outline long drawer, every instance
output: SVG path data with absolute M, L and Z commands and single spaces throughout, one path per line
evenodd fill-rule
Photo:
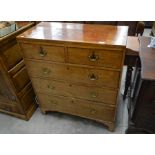
M 33 82 L 33 86 L 37 92 L 49 94 L 64 95 L 62 96 L 74 97 L 82 99 L 85 99 L 95 101 L 102 102 L 105 104 L 111 104 L 115 105 L 116 103 L 117 93 L 118 92 L 107 88 L 105 88 L 91 87 L 69 83 L 59 81 L 42 79 L 38 78 L 31 78 L 32 82 Z
M 49 78 L 58 79 L 66 81 L 66 80 L 69 81 L 80 83 L 85 83 L 87 84 L 101 87 L 104 86 L 115 88 L 118 88 L 119 84 L 120 72 L 118 71 L 102 69 L 91 68 L 85 67 L 81 67 L 73 66 L 65 64 L 61 64 L 49 63 L 38 61 L 31 61 L 27 60 L 27 65 L 29 73 L 31 77 L 38 77 Z
M 114 50 L 100 49 L 96 49 L 82 48 L 68 47 L 68 59 L 69 63 L 78 64 L 90 65 L 97 66 L 102 66 L 111 68 L 115 68 L 120 69 L 122 65 L 123 53 L 122 51 L 118 50 Z
M 65 62 L 65 51 L 63 46 L 59 46 L 53 45 L 49 46 L 45 45 L 31 44 L 21 44 L 21 47 L 24 53 L 24 56 L 27 58 L 31 59 L 35 59 L 48 60 L 56 62 Z
M 50 96 L 43 94 L 38 93 L 38 98 L 40 106 L 41 109 L 49 111 L 58 111 L 71 114 L 80 116 L 93 119 L 96 120 L 104 121 L 108 121 L 113 122 L 115 118 L 115 108 L 113 107 L 103 106 L 99 105 L 95 102 L 85 101 L 87 100 L 72 99 L 65 97 Z

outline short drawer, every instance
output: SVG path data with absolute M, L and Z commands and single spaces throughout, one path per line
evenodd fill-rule
M 35 102 L 35 95 L 34 91 L 32 87 L 29 88 L 29 89 L 25 91 L 24 95 L 22 96 L 20 100 L 22 104 L 22 106 L 24 110 L 24 111 L 28 111 L 31 106 L 35 104 L 36 100 Z
M 108 121 L 113 122 L 115 118 L 115 107 L 102 106 L 97 104 L 94 102 L 87 101 L 85 100 L 73 99 L 65 97 L 50 96 L 43 94 L 38 94 L 38 96 L 40 107 L 46 111 L 57 111 L 71 114 L 96 120 L 104 121 Z
M 62 64 L 49 63 L 34 61 L 27 61 L 27 66 L 31 77 L 37 77 L 50 78 L 70 81 L 78 83 L 85 83 L 90 85 L 99 86 L 105 86 L 114 88 L 118 88 L 119 84 L 120 73 L 119 71 L 100 69 L 90 68 L 73 66 Z
M 51 45 L 47 46 L 47 45 L 29 44 L 21 44 L 21 48 L 24 54 L 24 57 L 31 59 L 35 59 L 48 60 L 56 62 L 65 62 L 65 56 L 64 47 L 62 46 L 57 46 Z
M 12 76 L 12 80 L 17 91 L 18 92 L 20 92 L 30 81 L 29 76 L 27 72 L 25 65 L 24 67 L 19 70 L 16 74 Z
M 110 104 L 115 105 L 116 103 L 117 93 L 118 92 L 107 88 L 90 87 L 81 85 L 77 85 L 65 82 L 57 81 L 53 80 L 49 80 L 37 78 L 32 78 L 33 85 L 36 91 L 40 93 L 52 94 L 66 96 L 70 97 L 74 97 L 82 99 L 84 99 L 88 100 L 101 102 L 105 104 Z
M 16 45 L 12 45 L 12 46 L 8 48 L 3 50 L 2 53 L 2 58 L 5 65 L 8 71 L 9 70 L 12 68 L 23 59 L 23 57 L 18 44 L 14 44 Z
M 112 68 L 120 69 L 122 65 L 123 57 L 123 51 L 115 50 L 97 49 L 78 48 L 70 48 L 72 47 L 68 48 L 68 55 L 69 63 L 78 64 L 90 65 L 95 66 L 102 66 Z
M 16 113 L 22 114 L 22 112 L 20 108 L 21 107 L 19 107 L 17 102 L 12 102 L 8 103 L 6 102 L 2 102 L 0 99 L 0 111 L 8 113 L 13 113 L 11 112 Z

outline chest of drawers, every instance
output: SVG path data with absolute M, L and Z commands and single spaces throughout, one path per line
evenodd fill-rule
M 33 26 L 35 24 L 26 22 L 23 26 L 13 33 L 3 37 L 4 38 L 0 38 L 0 112 L 6 113 L 19 118 L 27 120 L 30 119 L 30 118 L 37 107 L 37 105 L 35 101 L 35 93 L 34 93 L 30 79 L 26 69 L 22 54 L 16 40 L 16 36 L 23 32 L 25 30 Z
M 30 30 L 18 36 L 17 39 L 24 57 L 28 71 L 32 81 L 33 86 L 37 96 L 41 111 L 45 113 L 48 111 L 56 111 L 79 116 L 95 120 L 103 123 L 108 126 L 110 130 L 114 130 L 115 119 L 117 106 L 117 99 L 119 88 L 126 43 L 127 33 L 128 27 L 97 25 L 62 23 L 42 22 Z

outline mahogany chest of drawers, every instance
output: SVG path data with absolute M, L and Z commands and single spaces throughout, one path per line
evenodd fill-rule
M 43 113 L 50 111 L 57 111 L 92 119 L 103 123 L 108 126 L 110 130 L 114 130 L 114 126 L 117 106 L 117 98 L 119 90 L 120 81 L 125 52 L 126 43 L 128 27 L 124 26 L 93 25 L 87 24 L 59 23 L 51 22 L 43 22 L 25 32 L 17 37 L 18 42 L 20 45 L 29 74 L 31 78 L 34 89 L 36 93 L 40 108 Z
M 35 94 L 33 90 L 32 85 L 25 66 L 22 54 L 16 40 L 16 36 L 23 32 L 25 30 L 33 26 L 35 24 L 27 22 L 20 28 L 16 31 L 2 38 L 0 38 L 0 112 L 6 113 L 17 117 L 20 118 L 27 120 L 30 118 L 37 107 L 37 105 L 35 101 Z

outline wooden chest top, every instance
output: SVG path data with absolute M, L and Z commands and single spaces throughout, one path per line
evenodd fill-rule
M 85 43 L 103 45 L 109 45 L 126 46 L 128 27 L 126 26 L 115 26 L 107 25 L 87 24 L 67 23 L 57 22 L 42 22 L 17 37 L 19 41 L 21 38 L 22 40 L 29 39 L 37 40 L 56 41 L 62 42 Z

